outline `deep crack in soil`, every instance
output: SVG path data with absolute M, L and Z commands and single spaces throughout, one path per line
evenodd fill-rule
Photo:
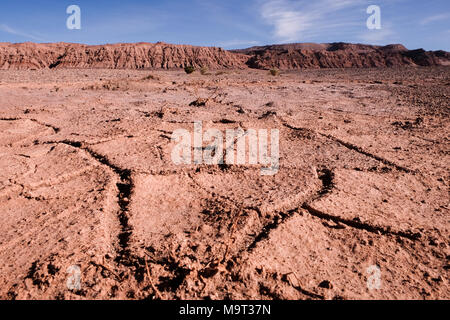
M 146 273 L 145 264 L 145 259 L 141 257 L 134 255 L 129 248 L 130 237 L 131 237 L 133 228 L 129 223 L 129 206 L 134 187 L 133 183 L 131 170 L 122 168 L 110 162 L 108 158 L 94 151 L 88 147 L 84 146 L 83 142 L 68 140 L 64 140 L 60 141 L 47 141 L 43 144 L 65 144 L 77 149 L 87 152 L 89 155 L 100 163 L 108 167 L 119 177 L 120 181 L 116 185 L 118 189 L 117 200 L 120 209 L 118 213 L 118 218 L 120 225 L 120 232 L 118 236 L 119 249 L 116 256 L 115 260 L 118 264 L 128 268 L 124 270 L 131 271 L 134 277 L 139 283 L 143 281 Z M 155 295 L 156 291 L 152 294 Z
M 356 152 L 376 160 L 381 162 L 386 165 L 394 168 L 399 171 L 407 173 L 413 173 L 410 169 L 406 168 L 395 163 L 382 157 L 376 155 L 364 150 L 360 147 L 350 143 L 344 141 L 329 134 L 322 133 L 318 131 L 312 130 L 308 128 L 304 128 L 296 127 L 290 124 L 285 120 L 281 117 L 277 116 L 280 120 L 283 125 L 288 128 L 294 130 L 302 132 L 308 132 L 313 134 L 317 134 L 324 137 L 329 139 L 348 149 Z

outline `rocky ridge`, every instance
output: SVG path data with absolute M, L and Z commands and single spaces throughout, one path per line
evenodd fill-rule
M 445 51 L 426 51 L 422 49 L 410 50 L 399 44 L 383 46 L 376 46 L 360 44 L 338 43 L 325 44 L 303 43 L 254 47 L 246 49 L 229 51 L 215 47 L 203 47 L 187 45 L 174 45 L 161 42 L 155 43 L 132 43 L 97 45 L 90 45 L 67 43 L 38 44 L 29 42 L 16 44 L 6 43 L 0 43 L 0 69 L 25 70 L 53 68 L 72 69 L 78 68 L 83 69 L 99 68 L 104 69 L 170 69 L 183 68 L 187 66 L 204 67 L 211 69 L 243 69 L 247 68 L 266 69 L 276 68 L 284 70 L 311 68 L 352 68 L 450 65 L 450 53 Z

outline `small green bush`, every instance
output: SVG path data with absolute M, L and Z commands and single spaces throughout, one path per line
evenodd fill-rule
M 274 76 L 278 76 L 280 72 L 279 71 L 278 69 L 271 69 L 270 72 L 271 75 Z
M 184 69 L 187 74 L 190 74 L 194 72 L 195 71 L 196 71 L 195 67 L 191 66 L 186 66 Z

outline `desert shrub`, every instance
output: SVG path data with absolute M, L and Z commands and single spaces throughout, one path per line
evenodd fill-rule
M 208 73 L 208 69 L 206 67 L 202 67 L 200 70 L 201 75 L 207 75 Z
M 96 91 L 98 90 L 119 91 L 126 91 L 130 89 L 130 81 L 126 80 L 127 79 L 124 79 L 120 80 L 109 80 L 105 82 L 101 83 L 93 84 L 82 88 L 82 90 L 92 90 Z
M 159 80 L 158 78 L 151 74 L 147 76 L 142 79 L 143 80 Z
M 186 66 L 184 69 L 184 71 L 188 74 L 190 74 L 194 72 L 195 71 L 196 71 L 195 67 L 191 66 Z
M 280 72 L 279 71 L 278 69 L 272 69 L 269 71 L 272 76 L 278 76 Z

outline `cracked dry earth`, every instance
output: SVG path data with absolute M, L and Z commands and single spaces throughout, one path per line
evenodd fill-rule
M 275 78 L 260 70 L 230 71 L 188 75 L 178 71 L 73 70 L 0 71 L 0 198 L 2 223 L 0 227 L 0 297 L 4 299 L 449 299 L 449 124 L 450 68 L 316 70 L 286 72 Z M 261 176 L 259 165 L 174 165 L 171 160 L 173 130 L 184 128 L 192 132 L 195 119 L 203 121 L 203 128 L 280 129 L 280 171 L 274 176 Z M 70 268 L 75 265 L 81 268 L 81 288 L 70 290 L 66 286 Z M 380 268 L 381 286 L 377 289 L 368 289 L 368 268 L 375 265 Z

